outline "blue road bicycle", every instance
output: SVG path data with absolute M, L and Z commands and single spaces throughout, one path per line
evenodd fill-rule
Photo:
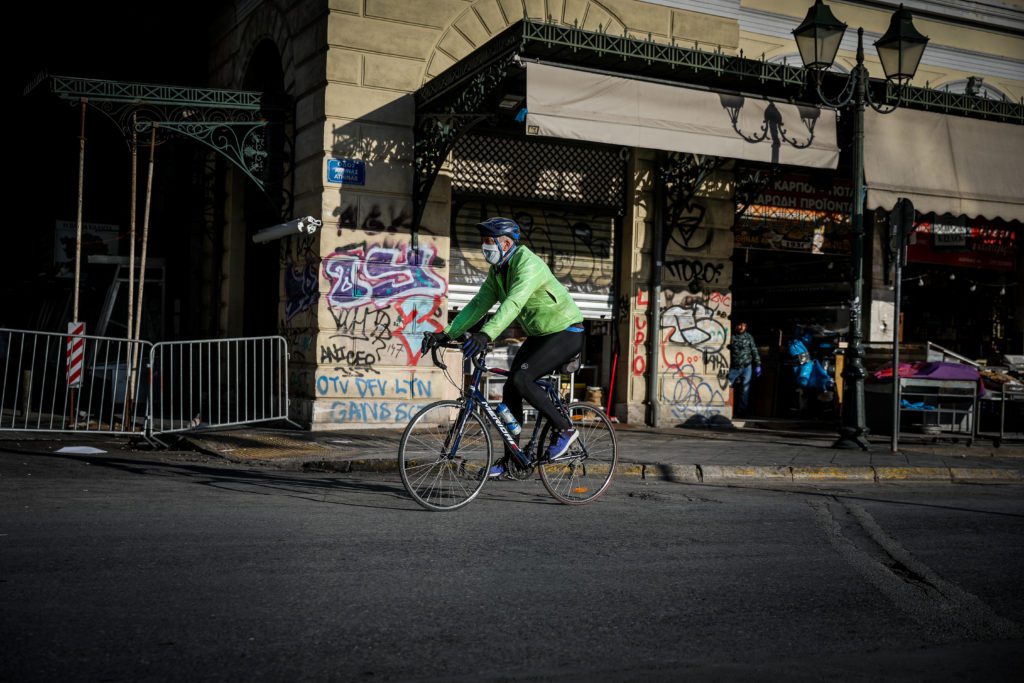
M 479 388 L 485 372 L 508 376 L 506 370 L 485 367 L 485 351 L 471 358 L 474 370 L 469 386 L 463 388 L 452 379 L 438 354 L 439 348 L 459 349 L 461 340 L 431 350 L 432 360 L 460 390 L 460 398 L 431 403 L 416 414 L 405 429 L 399 447 L 399 468 L 403 483 L 412 498 L 424 508 L 434 511 L 453 510 L 466 505 L 478 495 L 487 481 L 490 468 L 494 461 L 494 446 L 488 424 L 498 433 L 511 454 L 503 457 L 508 478 L 526 480 L 537 470 L 544 486 L 554 498 L 564 504 L 577 505 L 594 501 L 609 488 L 617 461 L 616 439 L 611 423 L 599 408 L 585 403 L 566 403 L 552 384 L 544 380 L 536 381 L 557 408 L 579 430 L 579 437 L 566 454 L 553 461 L 547 458 L 548 446 L 557 439 L 558 432 L 547 419 L 537 416 L 529 442 L 520 448 Z

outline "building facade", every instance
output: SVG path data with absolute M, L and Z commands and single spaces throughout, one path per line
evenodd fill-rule
M 293 416 L 315 429 L 400 425 L 427 402 L 453 395 L 450 381 L 418 354 L 423 333 L 442 329 L 486 275 L 472 223 L 490 215 L 511 215 L 523 225 L 526 240 L 573 293 L 587 317 L 588 345 L 575 396 L 608 404 L 621 421 L 674 425 L 698 416 L 732 415 L 728 344 L 738 315 L 749 321 L 761 346 L 776 349 L 791 326 L 813 324 L 841 331 L 849 325 L 850 184 L 848 122 L 827 108 L 817 112 L 804 138 L 833 136 L 830 163 L 807 162 L 790 117 L 790 142 L 770 155 L 769 114 L 756 111 L 758 79 L 736 82 L 693 76 L 693 107 L 704 93 L 720 99 L 737 133 L 755 139 L 763 122 L 761 159 L 685 151 L 577 132 L 550 132 L 535 111 L 542 75 L 534 64 L 513 64 L 502 89 L 483 95 L 478 104 L 442 121 L 430 104 L 482 85 L 458 76 L 484 74 L 481 60 L 499 39 L 540 45 L 540 34 L 524 40 L 520 22 L 559 27 L 576 37 L 594 36 L 736 59 L 784 74 L 801 65 L 792 34 L 811 3 L 798 0 L 283 0 L 234 4 L 215 22 L 210 85 L 284 95 L 295 105 L 286 125 L 282 196 L 292 215 L 322 217 L 320 233 L 254 246 L 249 237 L 269 221 L 239 173 L 227 169 L 221 178 L 218 238 L 201 255 L 203 318 L 216 321 L 220 335 L 277 332 L 289 339 Z M 998 2 L 907 2 L 918 30 L 931 38 L 913 85 L 1018 105 L 1024 95 L 1024 2 Z M 1007 216 L 963 216 L 953 230 L 922 219 L 908 274 L 934 286 L 956 281 L 958 247 L 976 254 L 961 282 L 987 294 L 989 333 L 969 342 L 1001 344 L 1004 352 L 1021 352 L 1020 223 Z M 864 315 L 866 341 L 891 342 L 894 324 L 884 217 L 869 221 Z M 553 56 L 555 85 L 568 74 L 617 78 L 655 89 L 686 85 L 687 77 L 637 65 L 627 74 L 612 66 Z M 835 15 L 873 41 L 885 31 L 896 2 L 830 2 Z M 945 335 L 951 322 L 920 317 L 921 302 L 904 320 L 904 337 Z M 850 30 L 835 63 L 836 78 L 855 67 L 855 31 Z M 883 71 L 869 46 L 864 64 L 879 79 Z M 1011 145 L 1021 144 L 1022 121 L 1008 124 Z M 952 234 L 937 253 L 925 249 L 943 234 Z M 770 411 L 773 396 L 763 396 L 759 410 Z M 516 329 L 499 346 L 514 348 Z M 775 98 L 787 93 L 783 74 Z M 428 133 L 445 143 L 431 148 Z

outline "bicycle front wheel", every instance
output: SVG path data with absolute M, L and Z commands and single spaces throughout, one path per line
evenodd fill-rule
M 568 407 L 572 423 L 579 433 L 579 437 L 572 445 L 566 455 L 554 462 L 548 462 L 543 454 L 538 466 L 544 486 L 553 497 L 565 504 L 584 504 L 594 501 L 606 491 L 611 482 L 617 462 L 617 448 L 614 430 L 610 422 L 601 410 L 594 406 L 582 403 L 572 403 Z M 542 454 L 557 437 L 557 430 L 548 422 L 541 431 L 540 446 Z
M 491 437 L 478 415 L 469 412 L 460 430 L 460 419 L 463 415 L 464 407 L 456 401 L 440 401 L 427 406 L 413 417 L 403 433 L 399 447 L 399 469 L 403 483 L 412 498 L 427 510 L 440 511 L 456 509 L 468 503 L 477 496 L 487 479 L 486 474 L 491 464 L 492 454 Z

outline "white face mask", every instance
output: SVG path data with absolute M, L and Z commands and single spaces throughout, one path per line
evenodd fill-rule
M 500 262 L 502 254 L 500 248 L 495 244 L 483 244 L 482 248 L 486 261 L 492 265 L 496 265 Z

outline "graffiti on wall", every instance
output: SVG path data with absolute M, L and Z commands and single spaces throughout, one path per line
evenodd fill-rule
M 729 336 L 729 318 L 732 306 L 732 295 L 726 291 L 715 291 L 692 294 L 688 292 L 674 293 L 670 291 L 666 294 L 668 306 L 662 311 L 661 326 L 663 331 L 660 341 L 661 364 L 666 371 L 661 384 L 661 398 L 668 406 L 672 417 L 682 420 L 696 414 L 707 416 L 719 414 L 729 403 L 728 358 L 725 352 Z
M 286 340 L 289 351 L 289 361 L 295 361 L 306 362 L 313 360 L 310 355 L 314 345 L 315 332 L 313 328 L 289 325 L 287 321 L 281 321 L 278 326 L 281 334 Z
M 389 364 L 417 364 L 424 332 L 443 330 L 441 303 L 447 292 L 447 284 L 441 272 L 445 262 L 437 254 L 436 246 L 425 240 L 417 251 L 407 244 L 386 240 L 382 243 L 358 242 L 339 247 L 323 259 L 322 272 L 328 283 L 327 306 L 337 327 L 337 334 L 332 336 L 329 343 L 321 346 L 321 364 L 334 364 L 358 375 L 377 372 L 376 366 L 384 360 Z
M 345 375 L 321 373 L 316 378 L 315 387 L 317 396 L 323 398 L 334 398 L 322 419 L 332 422 L 349 424 L 383 422 L 405 423 L 425 404 L 421 402 L 434 397 L 433 381 L 406 377 L 378 378 L 349 377 Z
M 674 211 L 670 209 L 667 213 L 666 232 L 668 239 L 684 251 L 702 251 L 711 245 L 714 238 L 715 231 L 708 227 L 702 227 L 707 208 L 701 204 L 689 203 Z
M 670 331 L 662 339 L 663 360 L 669 369 L 674 369 L 686 364 L 700 362 L 705 373 L 716 373 L 728 365 L 724 351 L 728 336 L 728 317 L 719 315 L 716 310 L 699 301 L 695 301 L 682 305 L 673 305 L 662 313 L 662 328 Z M 670 351 L 674 351 L 674 356 L 670 357 L 666 354 Z
M 287 342 L 290 361 L 301 363 L 315 362 L 314 349 L 317 305 L 320 299 L 318 269 L 320 258 L 314 247 L 317 242 L 313 237 L 293 236 L 281 242 L 280 262 L 283 273 L 284 304 L 283 319 L 279 319 L 278 330 Z
M 339 247 L 323 260 L 323 275 L 331 283 L 327 296 L 331 310 L 340 310 L 367 307 L 374 309 L 386 308 L 411 296 L 443 297 L 447 290 L 445 279 L 434 269 L 444 266 L 432 245 L 425 244 L 415 252 L 407 245 L 388 246 L 363 242 Z
M 481 215 L 498 215 L 512 217 L 521 227 L 523 243 L 547 262 L 556 278 L 572 293 L 608 293 L 614 274 L 614 262 L 612 248 L 614 217 L 609 215 L 588 214 L 580 210 L 570 211 L 536 208 L 526 208 L 507 205 L 473 203 L 464 205 L 458 209 L 452 236 L 451 281 L 456 284 L 477 285 L 482 283 L 490 267 L 481 254 L 479 233 L 475 227 Z
M 647 321 L 645 312 L 649 302 L 647 291 L 638 288 L 635 298 L 635 312 L 633 322 L 634 333 L 632 350 L 631 369 L 634 376 L 643 376 L 647 368 L 647 361 L 644 348 L 647 338 Z
M 405 424 L 425 405 L 421 403 L 416 403 L 385 401 L 372 401 L 340 400 L 332 402 L 325 421 L 342 424 L 394 423 L 399 424 Z
M 319 298 L 317 265 L 313 263 L 306 263 L 301 265 L 286 268 L 284 277 L 285 293 L 285 321 L 290 321 L 300 313 L 314 311 Z
M 666 261 L 664 265 L 669 275 L 673 278 L 686 284 L 690 292 L 697 292 L 706 287 L 713 286 L 720 286 L 725 266 L 724 262 L 713 262 L 696 259 L 679 259 L 671 261 Z

